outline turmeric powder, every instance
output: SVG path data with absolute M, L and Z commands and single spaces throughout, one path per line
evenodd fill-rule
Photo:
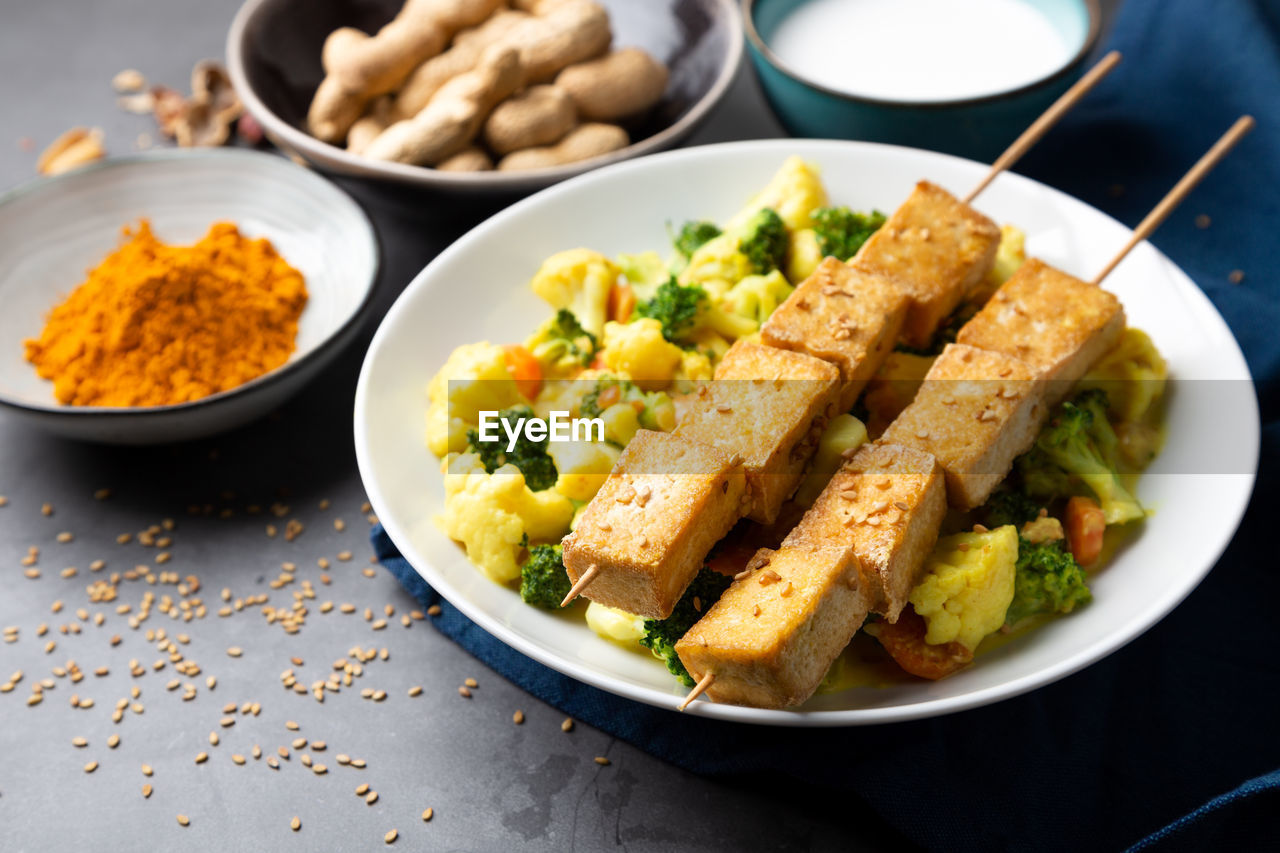
M 218 222 L 193 246 L 170 246 L 157 239 L 145 219 L 134 229 L 124 228 L 122 245 L 88 273 L 87 279 L 50 312 L 40 338 L 25 341 L 26 356 L 42 378 L 52 380 L 58 402 L 81 406 L 138 407 L 180 404 L 234 388 L 284 364 L 294 350 L 299 317 L 308 298 L 303 276 L 279 255 L 268 239 L 246 239 L 233 223 Z

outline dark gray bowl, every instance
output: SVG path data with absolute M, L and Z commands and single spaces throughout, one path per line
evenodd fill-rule
M 390 20 L 404 0 L 247 0 L 235 17 L 227 39 L 228 69 L 244 104 L 276 144 L 323 169 L 336 173 L 455 191 L 521 192 L 537 189 L 597 167 L 673 147 L 690 134 L 726 92 L 743 58 L 743 30 L 734 0 L 597 0 L 610 11 L 615 46 L 640 46 L 667 64 L 672 74 L 662 100 L 642 123 L 628 128 L 634 142 L 624 149 L 585 161 L 552 168 L 522 172 L 455 173 L 364 158 L 314 138 L 305 131 L 305 119 L 310 100 L 323 75 L 320 59 L 322 44 L 329 33 L 340 26 L 354 26 L 371 33 Z

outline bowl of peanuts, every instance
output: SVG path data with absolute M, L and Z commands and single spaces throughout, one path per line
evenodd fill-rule
M 743 59 L 742 21 L 732 0 L 410 0 L 248 0 L 236 15 L 228 37 L 228 69 L 246 108 L 278 147 L 328 172 L 450 191 L 527 192 L 606 164 L 673 147 L 690 134 L 725 94 Z

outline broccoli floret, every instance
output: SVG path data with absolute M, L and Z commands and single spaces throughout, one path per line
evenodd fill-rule
M 556 313 L 553 324 L 549 330 L 550 334 L 563 339 L 567 342 L 574 353 L 582 358 L 584 364 L 588 363 L 597 345 L 597 338 L 583 327 L 573 313 L 567 309 L 561 308 Z M 584 345 L 582 338 L 585 338 L 588 345 Z
M 1020 537 L 1016 571 L 1014 597 L 1006 613 L 1006 624 L 1012 625 L 1027 617 L 1037 613 L 1069 613 L 1076 605 L 1088 603 L 1092 596 L 1087 584 L 1086 575 L 1070 553 L 1057 542 L 1034 544 Z
M 692 329 L 699 313 L 708 301 L 706 291 L 697 286 L 681 286 L 673 276 L 658 288 L 652 299 L 638 302 L 633 313 L 633 318 L 649 317 L 658 320 L 662 327 L 662 334 L 666 340 L 679 344 L 681 337 Z
M 686 260 L 690 258 L 697 249 L 710 240 L 720 235 L 723 231 L 715 224 L 708 221 L 690 221 L 685 223 L 677 234 L 672 237 L 673 244 L 677 252 Z
M 1099 389 L 1088 389 L 1060 406 L 1041 433 L 1033 449 L 1019 459 L 1018 464 L 1025 487 L 1030 494 L 1050 497 L 1071 495 L 1078 480 L 1097 496 L 1108 524 L 1124 523 L 1144 517 L 1145 513 L 1137 500 L 1121 482 L 1117 462 L 1118 439 L 1106 416 L 1108 404 L 1106 393 Z
M 853 257 L 865 241 L 884 224 L 886 216 L 878 211 L 867 213 L 856 213 L 846 206 L 820 208 L 813 213 L 814 229 L 823 256 L 835 256 L 844 262 Z
M 789 246 L 789 238 L 785 224 L 777 212 L 770 208 L 762 208 L 748 222 L 744 228 L 739 243 L 739 251 L 747 257 L 755 272 L 764 275 L 776 269 L 785 268 L 786 257 Z
M 470 450 L 478 455 L 487 473 L 492 473 L 505 464 L 513 464 L 523 473 L 527 487 L 533 491 L 542 491 L 555 485 L 558 475 L 554 462 L 546 449 L 546 440 L 536 442 L 529 439 L 522 430 L 512 451 L 508 454 L 505 433 L 497 441 L 480 441 L 478 430 L 470 429 L 467 433 L 467 439 Z M 520 419 L 534 417 L 534 411 L 527 405 L 519 405 L 499 412 L 499 419 L 513 424 Z
M 1037 518 L 1043 503 L 1016 489 L 1004 488 L 993 493 L 983 507 L 986 527 L 994 528 L 1011 524 L 1021 529 L 1023 525 Z
M 597 338 L 584 329 L 574 314 L 567 309 L 562 308 L 551 318 L 542 324 L 534 335 L 526 341 L 525 346 L 544 369 L 544 374 L 556 376 L 589 364 L 597 347 Z
M 562 546 L 558 544 L 545 544 L 532 547 L 528 559 L 521 568 L 520 593 L 522 600 L 526 603 L 550 610 L 558 610 L 561 603 L 572 587 L 562 561 Z
M 668 670 L 686 686 L 692 687 L 695 683 L 676 654 L 675 644 L 691 628 L 730 585 L 732 578 L 704 566 L 700 571 L 676 605 L 668 618 L 663 620 L 644 620 L 645 635 L 639 642 L 651 650 L 654 655 L 665 662 Z

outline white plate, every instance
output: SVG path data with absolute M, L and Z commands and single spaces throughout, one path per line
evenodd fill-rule
M 697 218 L 727 219 L 793 153 L 819 165 L 833 203 L 892 211 L 917 181 L 925 177 L 962 194 L 987 167 L 946 155 L 875 144 L 802 140 L 769 140 L 693 148 L 607 168 L 546 190 L 491 218 L 444 251 L 405 290 L 378 330 L 364 364 L 356 395 L 355 430 L 359 465 L 371 502 L 395 543 L 421 575 L 460 610 L 496 637 L 530 657 L 595 687 L 660 707 L 674 708 L 685 692 L 657 661 L 597 638 L 581 620 L 546 613 L 522 603 L 516 592 L 488 581 L 431 521 L 444 505 L 439 462 L 424 448 L 425 387 L 456 345 L 486 339 L 497 342 L 521 341 L 549 310 L 526 286 L 542 259 L 558 250 L 585 245 L 610 255 L 667 246 L 666 224 Z M 1017 695 L 1070 674 L 1125 645 L 1175 607 L 1209 571 L 1233 535 L 1252 491 L 1259 449 L 1259 418 L 1252 382 L 1238 346 L 1219 314 L 1186 275 L 1148 243 L 1137 248 L 1106 282 L 1123 301 L 1132 323 L 1150 332 L 1176 377 L 1170 397 L 1167 447 L 1141 482 L 1138 494 L 1156 512 L 1136 538 L 1092 581 L 1094 603 L 979 658 L 975 665 L 949 679 L 818 695 L 798 711 L 763 710 L 696 701 L 686 712 L 721 719 L 782 725 L 847 725 L 898 721 L 958 711 Z M 1079 201 L 1018 175 L 1005 175 L 979 198 L 978 207 L 999 221 L 1015 223 L 1027 231 L 1029 253 L 1088 278 L 1129 235 L 1129 229 Z
M 190 439 L 230 429 L 267 412 L 303 386 L 352 339 L 370 302 L 380 257 L 371 221 L 351 198 L 327 180 L 276 155 L 229 149 L 168 150 L 109 160 L 65 175 L 37 180 L 0 197 L 0 403 L 14 416 L 69 437 L 113 443 L 139 444 Z M 199 240 L 216 221 L 232 221 L 249 237 L 268 237 L 282 256 L 305 276 L 309 299 L 299 321 L 296 349 L 286 364 L 240 387 L 190 403 L 146 408 L 66 407 L 56 403 L 51 383 L 40 378 L 24 357 L 23 339 L 38 336 L 48 311 L 84 280 L 85 273 L 119 245 L 122 226 L 136 224 L 140 218 L 148 218 L 159 240 L 186 245 Z

